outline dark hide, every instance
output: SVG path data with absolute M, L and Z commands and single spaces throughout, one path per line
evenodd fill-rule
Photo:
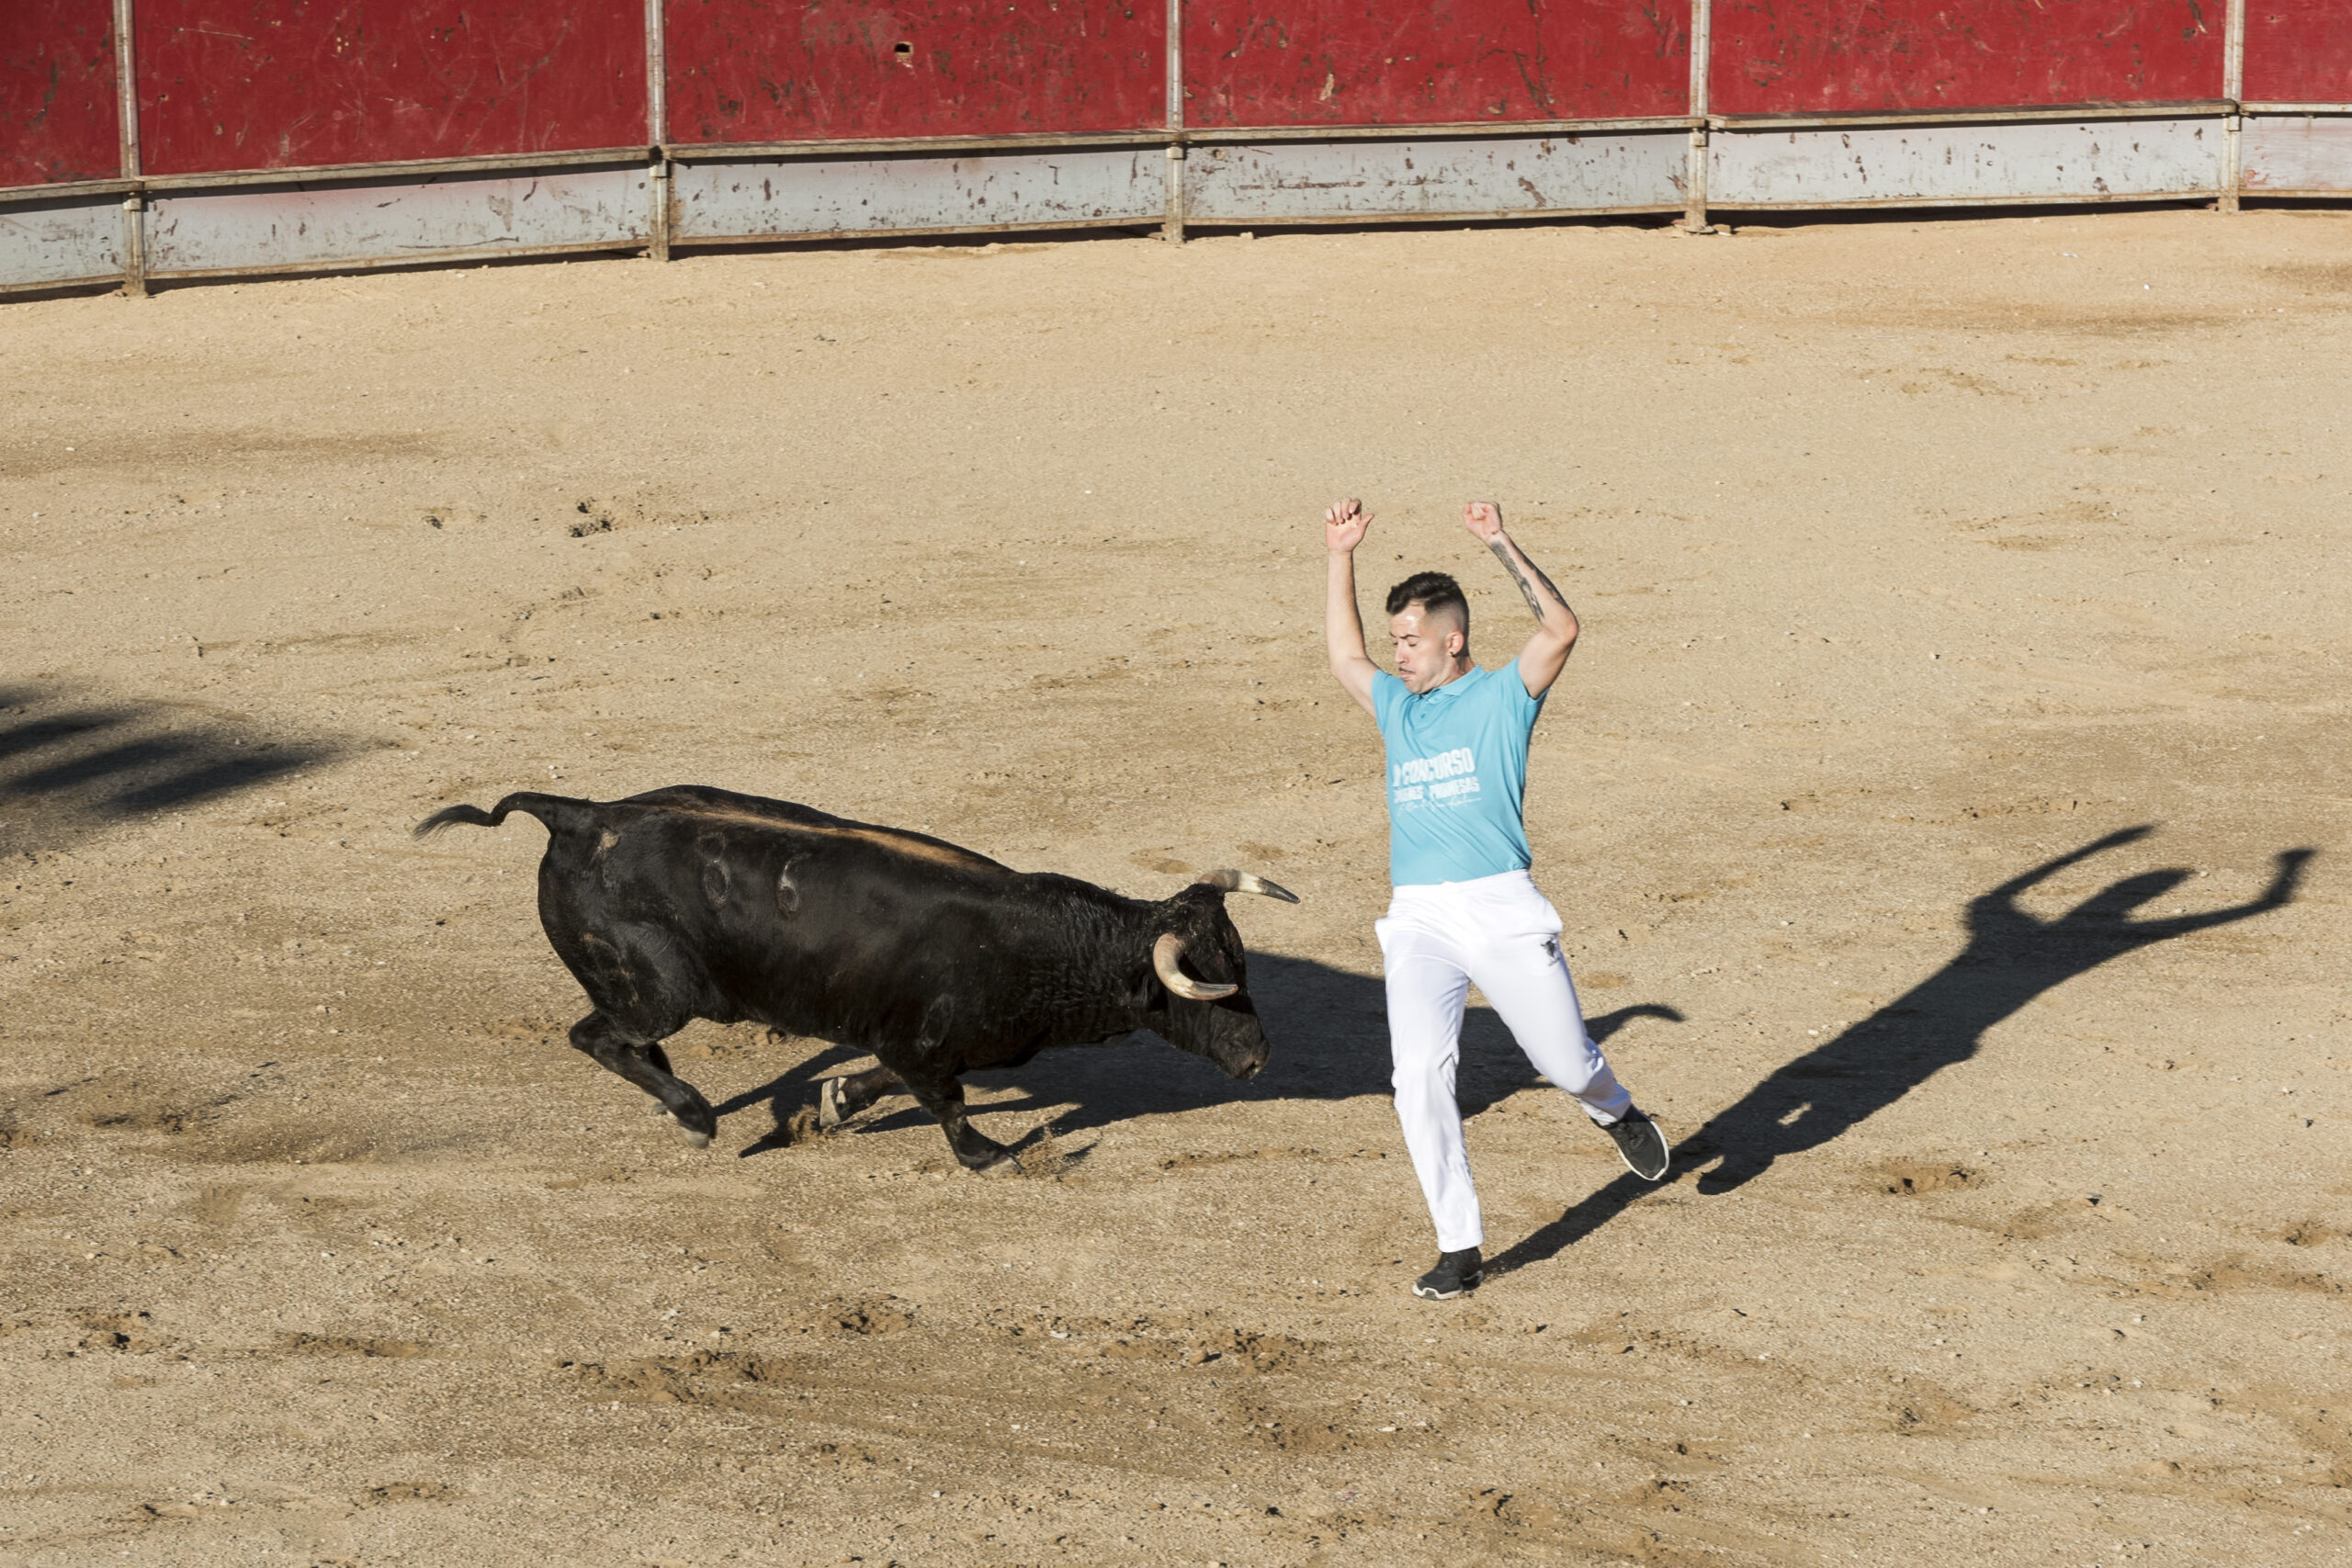
M 530 793 L 510 795 L 490 812 L 456 805 L 420 824 L 419 838 L 457 823 L 496 826 L 514 810 L 537 818 L 550 832 L 539 875 L 539 914 L 553 948 L 587 993 L 594 1010 L 570 1032 L 572 1044 L 662 1101 L 694 1142 L 707 1145 L 717 1121 L 707 1100 L 675 1076 L 660 1043 L 695 1019 L 757 1023 L 872 1052 L 883 1068 L 842 1082 L 829 1109 L 851 1111 L 899 1084 L 939 1120 L 961 1164 L 977 1170 L 998 1164 L 1008 1151 L 967 1124 L 960 1075 L 1023 1064 L 1046 1048 L 1101 1043 L 1145 1029 L 1244 1079 L 1263 1067 L 1269 1049 L 1246 987 L 1245 952 L 1216 888 L 1195 885 L 1154 904 L 1052 874 L 1024 874 L 926 835 L 845 821 L 803 807 L 700 786 L 677 786 L 605 804 Z M 1213 1003 L 1173 997 L 1153 971 L 1154 942 L 1171 931 L 1186 940 L 1185 966 L 1193 979 L 1244 987 Z

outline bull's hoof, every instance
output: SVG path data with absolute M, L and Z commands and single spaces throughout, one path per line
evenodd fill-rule
M 677 1129 L 690 1146 L 696 1148 L 707 1147 L 712 1142 L 712 1133 L 697 1129 L 680 1122 Z
M 818 1126 L 820 1131 L 831 1132 L 849 1118 L 842 1103 L 842 1079 L 833 1077 L 822 1080 L 818 1114 Z
M 1011 1149 L 1005 1149 L 994 1159 L 985 1164 L 967 1168 L 974 1176 L 991 1179 L 1002 1179 L 1018 1177 L 1023 1174 L 1022 1166 Z

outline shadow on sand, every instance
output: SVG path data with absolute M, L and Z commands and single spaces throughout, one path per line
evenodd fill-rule
M 1668 1183 L 1711 1165 L 1697 1185 L 1702 1193 L 1727 1192 L 1764 1173 L 1776 1159 L 1825 1145 L 1977 1051 L 1985 1032 L 2044 992 L 2128 952 L 2279 908 L 2291 900 L 2310 849 L 2280 852 L 2271 884 L 2257 898 L 2226 908 L 2153 919 L 2130 917 L 2194 876 L 2176 867 L 2129 875 L 2050 920 L 2019 908 L 2019 896 L 2061 871 L 2154 831 L 2139 826 L 2109 835 L 2033 868 L 1972 900 L 1966 910 L 1967 946 L 1948 964 L 1894 1001 L 1775 1071 L 1680 1142 Z M 1239 1084 L 1147 1035 L 1108 1045 L 1046 1053 L 1023 1068 L 968 1076 L 974 1088 L 1027 1089 L 1024 1098 L 978 1106 L 981 1116 L 1055 1114 L 1054 1128 L 1067 1135 L 1136 1118 L 1249 1100 L 1340 1100 L 1389 1092 L 1383 982 L 1301 958 L 1253 953 L 1250 983 L 1275 1049 L 1259 1079 Z M 1476 1007 L 1466 1017 L 1456 1091 L 1468 1117 L 1541 1080 L 1491 1010 Z M 1495 1271 L 1543 1261 L 1595 1230 L 1654 1187 L 1626 1174 L 1490 1260 Z M 780 1120 L 813 1098 L 816 1081 L 859 1057 L 852 1049 L 828 1046 L 772 1080 L 717 1107 L 722 1115 L 773 1102 Z M 1589 1031 L 1602 1043 L 1638 1020 L 1682 1021 L 1674 1007 L 1645 1002 L 1590 1016 Z M 933 1123 L 901 1100 L 853 1128 L 854 1133 L 893 1131 Z M 782 1145 L 771 1137 L 742 1150 L 746 1156 Z
M 2057 873 L 2154 831 L 2143 825 L 2116 832 L 2041 864 L 1970 901 L 1965 918 L 1968 943 L 1951 962 L 1894 1001 L 1778 1069 L 1679 1143 L 1668 1182 L 1704 1166 L 1697 1190 L 1709 1195 L 1731 1191 L 1766 1172 L 1776 1159 L 1816 1148 L 1895 1102 L 1943 1069 L 1972 1058 L 1987 1032 L 2049 989 L 2139 948 L 2276 910 L 2290 901 L 2311 849 L 2279 852 L 2273 879 L 2261 895 L 2238 906 L 2168 918 L 2134 919 L 2132 912 L 2172 891 L 2196 874 L 2177 867 L 2123 877 L 2055 919 L 2041 919 L 2018 906 L 2019 896 Z M 1595 1231 L 1653 1187 L 1627 1174 L 1490 1260 L 1497 1271 L 1543 1261 Z
M 81 705 L 26 688 L 0 688 L 0 854 L 62 850 L 106 827 L 139 817 L 178 811 L 226 794 L 263 784 L 327 756 L 333 749 L 313 744 L 275 742 L 164 704 Z
M 1148 1033 L 1105 1044 L 1046 1052 L 1023 1067 L 967 1074 L 964 1082 L 975 1090 L 1024 1090 L 1023 1099 L 993 1100 L 975 1107 L 976 1119 L 1052 1113 L 1053 1131 L 1066 1136 L 1135 1119 L 1247 1100 L 1337 1100 L 1390 1092 L 1383 981 L 1284 954 L 1253 953 L 1250 959 L 1250 989 L 1275 1047 L 1268 1066 L 1250 1083 L 1229 1080 L 1207 1062 L 1174 1050 Z M 1541 1080 L 1491 1009 L 1473 1006 L 1465 1018 L 1456 1089 L 1466 1117 Z M 863 1058 L 854 1048 L 827 1045 L 784 1073 L 715 1107 L 721 1116 L 772 1103 L 780 1124 L 803 1104 L 813 1103 L 818 1081 Z M 931 1116 L 896 1098 L 852 1127 L 854 1134 L 934 1125 Z M 1674 1009 L 1645 1003 L 1592 1016 L 1587 1027 L 1602 1042 L 1638 1018 L 1680 1021 Z M 784 1146 L 788 1140 L 771 1135 L 741 1151 L 745 1157 Z

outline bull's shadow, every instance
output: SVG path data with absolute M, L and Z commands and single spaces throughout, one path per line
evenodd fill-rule
M 974 1105 L 975 1117 L 1006 1117 L 1014 1130 L 1050 1112 L 1051 1127 L 1068 1136 L 1114 1123 L 1243 1100 L 1336 1100 L 1390 1092 L 1384 982 L 1307 959 L 1257 952 L 1249 957 L 1250 990 L 1261 1011 L 1272 1050 L 1267 1068 L 1248 1083 L 1229 1079 L 1204 1060 L 1175 1051 L 1147 1032 L 1124 1042 L 1046 1051 L 1021 1067 L 970 1073 L 963 1080 L 974 1089 L 1023 1089 L 1024 1097 Z M 1490 1008 L 1472 1007 L 1465 1017 L 1456 1086 L 1464 1115 L 1474 1115 L 1541 1080 Z M 817 1082 L 862 1055 L 853 1047 L 827 1046 L 775 1078 L 717 1106 L 721 1116 L 773 1102 L 780 1122 L 813 1098 Z M 934 1125 L 931 1116 L 900 1099 L 854 1125 L 854 1132 L 884 1132 Z M 1672 1008 L 1642 1003 L 1589 1017 L 1592 1037 L 1602 1042 L 1638 1018 L 1681 1019 Z M 781 1146 L 784 1140 L 772 1135 L 741 1151 L 747 1156 Z
M 1939 1072 L 1973 1057 L 1987 1032 L 2046 991 L 2128 952 L 2279 908 L 2291 900 L 2311 849 L 2282 852 L 2267 890 L 2243 904 L 2198 913 L 2134 920 L 2132 912 L 2172 891 L 2195 874 L 2175 867 L 2124 877 L 2054 919 L 2041 919 L 2018 906 L 2019 896 L 2061 871 L 2154 831 L 2144 825 L 2116 832 L 2041 864 L 1971 900 L 1966 914 L 1967 945 L 1950 963 L 1901 997 L 1826 1043 L 1782 1066 L 1680 1142 L 1671 1179 L 1707 1166 L 1697 1189 L 1707 1195 L 1730 1191 L 1763 1174 L 1776 1159 L 1816 1148 L 1898 1100 Z M 1620 1178 L 1491 1260 L 1498 1270 L 1549 1258 L 1617 1215 L 1652 1187 L 1629 1175 Z

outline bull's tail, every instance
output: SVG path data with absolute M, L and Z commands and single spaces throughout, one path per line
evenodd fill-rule
M 518 810 L 542 822 L 553 835 L 585 828 L 595 803 L 581 799 L 522 791 L 504 796 L 488 813 L 469 804 L 458 804 L 440 810 L 420 822 L 413 830 L 414 837 L 424 840 L 453 825 L 500 827 L 509 814 Z

